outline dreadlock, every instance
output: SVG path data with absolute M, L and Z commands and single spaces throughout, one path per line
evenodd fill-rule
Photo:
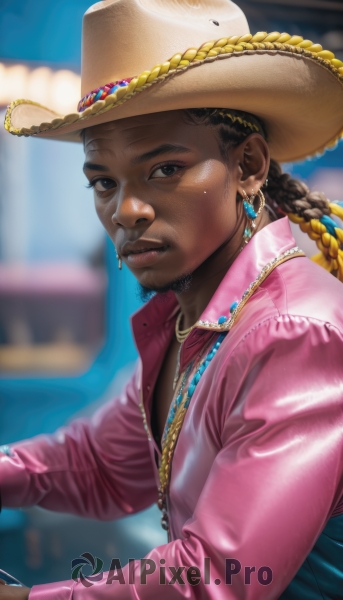
M 320 253 L 311 258 L 343 282 L 343 230 L 329 215 L 334 215 L 343 220 L 343 208 L 340 204 L 329 202 L 325 195 L 319 192 L 311 192 L 303 182 L 292 178 L 289 174 L 283 172 L 281 167 L 277 161 L 271 159 L 269 172 L 265 186 L 266 207 L 273 221 L 287 215 L 291 221 L 298 224 L 303 232 L 307 233 L 311 239 L 315 241 L 320 251 Z M 267 141 L 267 134 L 263 122 L 256 116 L 236 110 L 207 108 L 202 109 L 189 109 L 184 112 L 187 120 L 196 124 L 203 124 L 213 126 L 216 130 L 222 155 L 226 156 L 229 149 L 238 145 L 249 135 L 256 132 L 263 136 Z

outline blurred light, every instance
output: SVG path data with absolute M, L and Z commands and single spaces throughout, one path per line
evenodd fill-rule
M 80 77 L 70 71 L 62 70 L 54 73 L 52 77 L 51 88 L 52 92 L 51 101 L 51 105 L 54 110 L 62 114 L 66 114 L 70 112 L 74 112 L 77 110 L 77 106 L 80 99 L 80 90 L 81 86 L 80 81 Z
M 51 77 L 52 73 L 51 69 L 45 67 L 41 67 L 31 71 L 27 79 L 27 84 L 24 96 L 20 96 L 23 98 L 33 100 L 45 106 L 49 107 L 51 81 Z M 12 100 L 17 99 L 12 96 Z
M 2 104 L 6 104 L 9 97 L 15 98 L 16 97 L 23 97 L 23 95 L 27 86 L 28 74 L 28 68 L 22 65 L 18 65 L 6 67 L 1 64 L 0 69 L 1 82 L 0 89 L 0 101 Z
M 77 105 L 80 98 L 80 91 L 81 87 L 80 76 L 69 70 L 62 70 L 54 71 L 47 67 L 40 67 L 32 69 L 25 65 L 8 65 L 0 63 L 0 106 L 5 106 L 14 100 L 19 99 L 28 99 L 37 102 L 62 115 L 77 111 Z

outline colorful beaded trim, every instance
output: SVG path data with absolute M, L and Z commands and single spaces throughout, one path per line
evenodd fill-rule
M 218 351 L 227 333 L 233 325 L 238 315 L 251 296 L 272 271 L 279 265 L 296 256 L 306 256 L 299 248 L 295 247 L 287 251 L 267 264 L 256 278 L 249 286 L 242 296 L 241 301 L 235 300 L 230 307 L 230 316 L 221 315 L 216 323 L 205 321 L 198 321 L 195 326 L 204 329 L 216 330 L 221 333 L 212 346 L 210 351 L 199 365 L 185 392 L 185 384 L 194 365 L 189 365 L 182 377 L 182 384 L 175 394 L 176 398 L 171 405 L 162 439 L 162 454 L 159 472 L 160 483 L 159 492 L 158 506 L 162 512 L 161 524 L 164 529 L 169 531 L 167 504 L 167 495 L 170 478 L 173 454 L 184 419 L 186 413 L 197 386 L 203 374 Z
M 280 46 L 282 40 L 282 45 L 291 47 L 291 51 L 297 51 L 294 49 L 310 52 L 316 57 L 320 58 L 324 61 L 330 62 L 335 69 L 339 70 L 340 74 L 343 74 L 343 62 L 335 58 L 334 54 L 329 51 L 323 50 L 319 44 L 313 44 L 310 40 L 305 40 L 299 36 L 293 36 L 286 34 L 259 32 L 254 36 L 247 34 L 243 36 L 233 36 L 233 38 L 222 39 L 215 42 L 208 42 L 204 44 L 198 49 L 188 49 L 184 55 L 175 54 L 170 60 L 171 66 L 175 68 L 186 67 L 192 62 L 206 59 L 208 57 L 215 57 L 219 54 L 229 52 L 249 50 L 256 50 L 255 45 L 265 46 L 265 49 L 269 49 L 274 44 L 278 44 L 276 50 L 284 50 Z M 123 79 L 115 82 L 111 82 L 90 92 L 79 101 L 78 108 L 78 113 L 82 112 L 94 104 L 99 100 L 103 100 L 117 92 L 119 88 L 126 88 L 132 80 L 137 81 L 142 80 L 143 85 L 154 81 L 161 75 L 167 74 L 166 62 L 162 65 L 158 65 L 150 71 L 146 71 L 141 75 Z M 255 124 L 248 123 L 244 123 L 239 119 L 240 123 L 254 130 L 259 131 Z M 232 121 L 238 120 L 233 115 Z M 173 61 L 177 60 L 177 64 L 173 65 Z M 286 46 L 285 50 L 290 50 Z
M 33 125 L 29 128 L 23 127 L 19 128 L 12 125 L 12 112 L 19 104 L 30 104 L 41 107 L 39 103 L 21 99 L 12 102 L 8 108 L 5 117 L 5 129 L 14 135 L 23 136 L 29 136 L 50 130 L 56 130 L 78 121 L 83 121 L 97 114 L 101 114 L 127 101 L 137 93 L 142 91 L 174 74 L 179 70 L 185 71 L 192 66 L 215 60 L 243 54 L 268 53 L 298 54 L 315 61 L 328 70 L 343 84 L 343 62 L 336 58 L 332 52 L 325 50 L 318 44 L 299 36 L 276 32 L 259 32 L 254 35 L 248 34 L 208 41 L 197 48 L 188 48 L 184 53 L 177 53 L 167 61 L 160 64 L 132 79 L 128 85 L 119 85 L 115 92 L 106 95 L 104 100 L 99 99 L 76 113 L 72 113 L 63 117 L 57 116 L 50 122 L 45 122 L 38 125 Z M 343 129 L 335 138 L 325 144 L 316 154 L 320 154 L 328 147 L 334 146 L 343 135 Z M 99 87 L 95 95 L 101 91 Z M 81 130 L 85 126 L 80 123 Z M 84 97 L 80 104 L 84 102 Z
M 79 101 L 77 111 L 82 112 L 87 108 L 92 105 L 99 100 L 103 100 L 107 97 L 115 93 L 120 87 L 124 87 L 128 86 L 130 82 L 133 78 L 128 78 L 118 81 L 109 83 L 92 91 L 87 94 Z
M 219 331 L 225 331 L 230 330 L 239 313 L 248 300 L 275 267 L 289 259 L 298 256 L 305 256 L 304 252 L 296 246 L 282 254 L 279 258 L 275 258 L 266 265 L 261 271 L 257 277 L 249 286 L 242 296 L 241 300 L 237 300 L 230 305 L 230 315 L 221 317 L 217 322 L 212 322 L 200 320 L 194 326 L 203 329 L 213 329 Z

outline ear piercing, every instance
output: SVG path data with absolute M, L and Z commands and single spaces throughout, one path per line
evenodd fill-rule
M 116 258 L 118 261 L 118 269 L 121 270 L 122 270 L 122 259 L 119 255 L 117 251 L 116 252 Z
M 255 198 L 254 190 L 252 190 L 252 194 L 249 198 L 245 190 L 242 190 L 243 200 L 243 207 L 245 212 L 248 219 L 248 223 L 245 229 L 243 239 L 243 247 L 249 242 L 253 234 L 256 227 L 256 220 L 258 216 L 261 212 L 265 205 L 265 198 L 263 192 L 259 189 L 257 193 L 260 201 L 260 205 L 256 213 L 253 202 Z

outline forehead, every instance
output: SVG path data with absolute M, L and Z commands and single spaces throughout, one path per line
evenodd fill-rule
M 152 143 L 158 143 L 163 141 L 196 143 L 200 134 L 199 129 L 204 129 L 204 126 L 196 126 L 187 122 L 183 111 L 168 111 L 170 112 L 157 113 L 138 116 L 106 123 L 93 127 L 84 130 L 84 144 L 86 153 L 111 149 L 113 151 L 135 150 L 141 146 L 149 145 Z

